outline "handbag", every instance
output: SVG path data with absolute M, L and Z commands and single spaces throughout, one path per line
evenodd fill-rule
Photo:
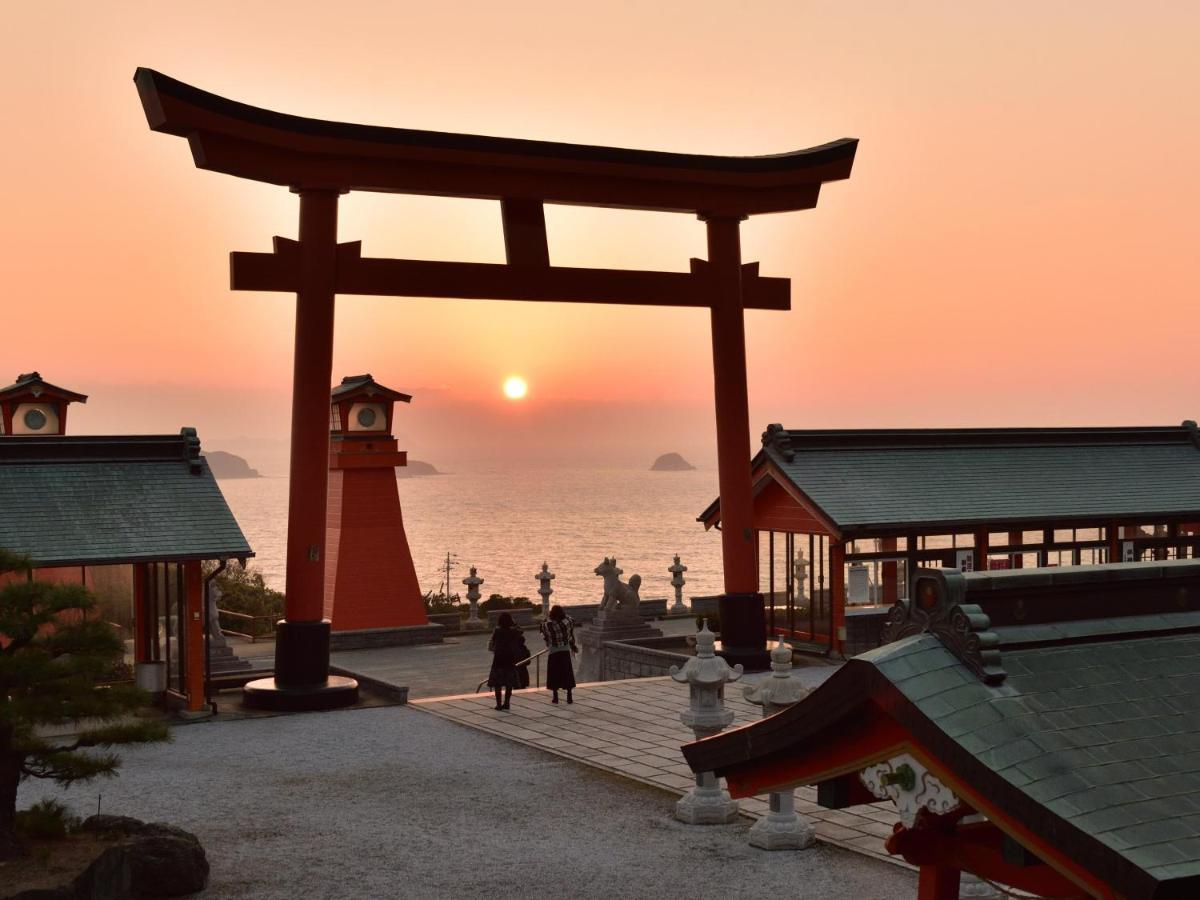
M 520 688 L 528 688 L 530 683 L 529 668 L 528 664 L 524 665 L 519 664 L 530 658 L 531 654 L 522 636 L 515 654 L 515 660 L 517 667 Z

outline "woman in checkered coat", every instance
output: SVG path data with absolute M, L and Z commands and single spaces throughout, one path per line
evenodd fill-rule
M 556 605 L 551 608 L 547 619 L 541 626 L 541 632 L 548 650 L 548 659 L 546 688 L 552 691 L 552 703 L 559 704 L 559 690 L 566 690 L 566 703 L 573 703 L 572 689 L 576 686 L 571 656 L 578 652 L 574 634 L 574 620 L 567 616 L 561 606 Z

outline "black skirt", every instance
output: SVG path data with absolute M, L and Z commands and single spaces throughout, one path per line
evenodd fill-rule
M 565 651 L 548 653 L 546 688 L 550 690 L 572 690 L 576 685 L 571 657 L 572 653 Z
M 515 665 L 499 665 L 493 664 L 490 670 L 487 686 L 493 688 L 503 688 L 520 689 L 526 685 L 521 684 L 521 673 Z

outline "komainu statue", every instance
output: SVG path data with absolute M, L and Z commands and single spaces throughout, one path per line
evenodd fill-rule
M 607 558 L 594 569 L 595 574 L 604 578 L 604 594 L 600 607 L 600 612 L 617 613 L 624 613 L 637 617 L 640 602 L 639 591 L 641 580 L 640 575 L 632 574 L 627 583 L 622 582 L 619 577 L 624 571 L 617 566 L 616 558 Z

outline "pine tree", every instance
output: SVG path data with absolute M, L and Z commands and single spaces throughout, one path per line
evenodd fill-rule
M 167 740 L 168 734 L 162 722 L 126 718 L 145 703 L 146 695 L 130 685 L 102 685 L 98 684 L 123 658 L 123 644 L 109 624 L 88 615 L 96 602 L 83 586 L 50 584 L 27 579 L 31 569 L 29 560 L 0 549 L 0 573 L 19 573 L 27 578 L 0 586 L 0 860 L 21 852 L 14 829 L 18 784 L 25 778 L 49 778 L 65 786 L 115 774 L 120 759 L 108 748 L 121 744 Z M 39 727 L 85 722 L 88 726 L 68 740 L 39 737 Z

